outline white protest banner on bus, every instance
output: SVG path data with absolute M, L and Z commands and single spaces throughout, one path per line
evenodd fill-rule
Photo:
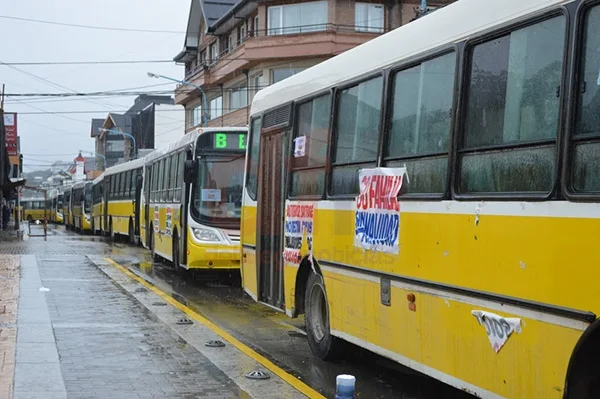
M 375 168 L 373 169 L 363 169 L 359 171 L 360 193 L 356 198 L 355 231 L 354 245 L 362 249 L 398 254 L 399 249 L 400 206 L 397 196 L 401 189 L 406 168 Z
M 314 214 L 314 204 L 311 203 L 287 202 L 285 213 L 284 236 L 285 241 L 284 244 L 283 258 L 286 263 L 299 264 L 302 257 L 312 251 L 312 241 Z

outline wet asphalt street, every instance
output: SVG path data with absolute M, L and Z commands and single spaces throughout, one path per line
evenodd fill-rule
M 320 361 L 311 354 L 303 329 L 303 319 L 290 319 L 283 314 L 256 303 L 239 288 L 239 274 L 196 274 L 183 279 L 176 274 L 170 265 L 152 262 L 149 251 L 119 243 L 111 245 L 102 237 L 84 236 L 66 231 L 60 226 L 50 228 L 48 239 L 32 237 L 25 241 L 11 242 L 0 242 L 0 254 L 36 254 L 40 265 L 40 274 L 54 284 L 57 291 L 63 285 L 63 292 L 67 292 L 68 278 L 76 273 L 78 265 L 82 266 L 79 279 L 89 279 L 92 286 L 96 271 L 85 256 L 105 256 L 124 266 L 178 301 L 215 323 L 252 349 L 329 398 L 335 397 L 335 377 L 339 374 L 351 374 L 357 377 L 357 398 L 397 398 L 432 399 L 445 398 L 468 399 L 472 396 L 349 344 L 344 360 L 333 363 Z M 76 365 L 78 356 L 102 356 L 102 353 L 87 353 L 95 350 L 77 344 L 77 339 L 68 337 L 79 321 L 93 321 L 101 325 L 111 303 L 93 305 L 88 315 L 69 314 L 68 302 L 84 300 L 94 301 L 94 289 L 114 289 L 109 287 L 96 287 L 86 294 L 74 292 L 62 298 L 56 294 L 52 300 L 62 302 L 63 311 L 49 302 L 51 317 L 55 318 L 60 328 L 54 331 L 58 343 L 62 343 L 65 355 Z M 217 376 L 222 379 L 223 397 L 239 397 L 239 391 L 215 370 L 207 375 L 193 367 L 195 356 L 202 356 L 191 351 L 182 354 L 181 349 L 164 347 L 169 334 L 148 321 L 142 320 L 138 326 L 127 324 L 126 328 L 141 329 L 136 333 L 149 334 L 148 339 L 157 341 L 165 350 L 186 358 L 186 374 L 199 381 L 205 378 L 213 379 Z M 135 358 L 119 352 L 105 354 L 120 359 L 120 363 L 134 362 L 133 369 L 145 368 L 152 369 L 152 365 L 144 363 L 144 357 Z M 165 394 L 178 392 L 179 380 L 167 378 L 155 386 L 168 387 Z M 109 353 L 113 336 L 100 334 L 94 338 L 100 346 L 105 345 Z M 68 376 L 76 372 L 76 367 L 71 370 L 62 364 L 66 383 L 79 383 L 76 375 L 69 381 Z M 140 318 L 145 314 L 143 308 L 139 306 Z M 135 385 L 142 387 L 145 381 Z M 135 307 L 133 302 L 126 306 Z M 125 337 L 132 331 L 125 331 Z

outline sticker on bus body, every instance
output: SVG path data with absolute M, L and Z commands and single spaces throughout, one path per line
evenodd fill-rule
M 517 318 L 505 318 L 496 314 L 479 310 L 474 310 L 470 313 L 477 318 L 478 324 L 484 326 L 493 350 L 498 353 L 505 344 L 510 336 L 514 333 L 521 333 L 521 319 Z

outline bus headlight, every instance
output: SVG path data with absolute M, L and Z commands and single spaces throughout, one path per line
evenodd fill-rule
M 63 218 L 63 214 L 59 212 L 56 213 L 58 218 Z
M 86 215 L 85 214 L 85 218 L 86 222 L 90 222 L 90 216 Z
M 192 230 L 195 238 L 200 241 L 215 241 L 217 242 L 222 241 L 221 240 L 217 232 L 213 230 L 204 228 L 193 228 Z

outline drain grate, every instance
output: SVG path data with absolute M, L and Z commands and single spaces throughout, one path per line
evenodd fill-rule
M 167 304 L 163 302 L 155 302 L 151 304 L 154 306 L 167 306 Z
M 224 347 L 225 345 L 222 341 L 218 340 L 210 340 L 205 343 L 205 346 L 210 347 Z
M 182 318 L 182 319 L 177 320 L 176 324 L 181 325 L 186 325 L 193 324 L 193 323 L 190 319 L 186 318 Z
M 246 378 L 258 380 L 262 380 L 269 379 L 270 377 L 268 374 L 260 370 L 256 370 L 246 374 Z
M 144 292 L 148 292 L 149 291 L 145 288 L 142 287 L 138 288 L 134 291 L 136 292 L 140 292 L 140 293 Z

